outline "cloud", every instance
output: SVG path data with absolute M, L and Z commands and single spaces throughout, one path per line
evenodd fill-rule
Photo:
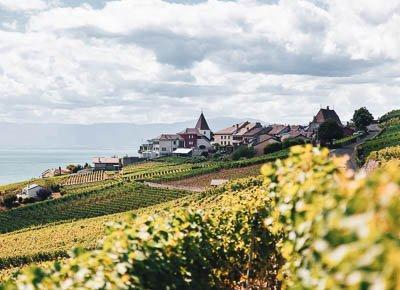
M 210 116 L 254 117 L 272 122 L 307 123 L 321 105 L 334 105 L 343 119 L 349 119 L 355 108 L 366 104 L 376 115 L 400 105 L 400 79 L 400 6 L 397 0 L 351 0 L 292 0 L 182 1 L 143 0 L 101 1 L 97 0 L 77 1 L 25 1 L 0 1 L 0 8 L 7 2 L 9 12 L 0 23 L 0 53 L 0 121 L 67 122 L 91 123 L 96 122 L 169 122 L 191 119 L 203 107 Z
M 0 8 L 13 11 L 20 11 L 39 10 L 43 10 L 47 8 L 47 5 L 45 1 L 39 0 L 0 0 Z

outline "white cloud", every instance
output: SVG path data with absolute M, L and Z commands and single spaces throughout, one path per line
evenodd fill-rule
M 38 10 L 42 10 L 47 8 L 47 3 L 41 0 L 0 0 L 0 8 L 2 8 L 13 11 L 19 11 Z
M 212 116 L 252 117 L 274 122 L 307 122 L 321 105 L 334 105 L 344 119 L 348 119 L 355 108 L 364 105 L 369 106 L 376 115 L 400 105 L 400 37 L 400 6 L 397 0 L 380 1 L 342 0 L 325 1 L 283 0 L 276 4 L 268 4 L 253 0 L 224 1 L 212 0 L 195 5 L 185 5 L 156 0 L 136 0 L 110 1 L 101 9 L 86 5 L 70 7 L 55 2 L 0 0 L 0 6 L 25 12 L 26 27 L 18 31 L 23 22 L 9 17 L 1 25 L 9 31 L 0 31 L 0 120 L 51 122 L 55 121 L 89 123 L 96 122 L 169 122 L 192 118 L 202 107 Z

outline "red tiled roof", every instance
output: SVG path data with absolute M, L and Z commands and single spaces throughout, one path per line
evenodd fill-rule
M 236 124 L 218 131 L 213 134 L 215 135 L 229 135 L 233 134 L 243 127 L 244 126 L 250 123 L 246 121 L 247 122 L 239 123 L 241 124 Z
M 271 125 L 272 129 L 268 132 L 268 134 L 273 135 L 277 135 L 281 133 L 284 129 L 288 127 L 287 125 L 277 124 Z
M 340 119 L 335 110 L 331 110 L 328 106 L 326 109 L 320 109 L 316 116 L 314 117 L 313 122 L 316 123 L 323 123 L 328 120 L 330 119 L 335 121 L 339 123 L 337 124 L 342 124 Z

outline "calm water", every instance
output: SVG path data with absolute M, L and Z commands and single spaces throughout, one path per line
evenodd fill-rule
M 70 164 L 83 164 L 87 163 L 91 164 L 92 157 L 101 156 L 117 156 L 121 157 L 126 155 L 133 156 L 137 155 L 135 148 L 105 149 L 89 149 L 85 148 L 69 149 L 61 149 L 0 149 L 0 184 L 4 184 L 14 182 L 21 181 L 35 177 L 39 177 L 41 173 L 47 169 L 52 168 L 64 167 Z

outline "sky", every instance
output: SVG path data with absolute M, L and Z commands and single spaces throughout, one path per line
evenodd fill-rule
M 308 123 L 321 106 L 333 106 L 342 119 L 349 120 L 357 107 L 366 106 L 376 116 L 400 106 L 400 0 L 394 0 L 230 0 L 122 0 L 118 1 L 96 0 L 0 0 L 0 122 L 33 123 L 68 123 L 85 124 L 111 122 L 154 123 L 169 123 L 196 118 L 202 109 L 209 118 L 222 116 L 259 119 L 271 123 Z

